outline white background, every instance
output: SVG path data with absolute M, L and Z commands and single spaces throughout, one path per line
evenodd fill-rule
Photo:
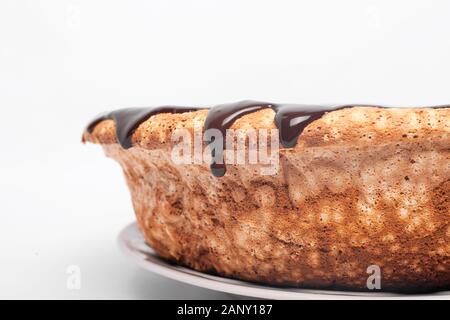
M 83 146 L 80 142 L 82 129 L 89 119 L 101 111 L 118 107 L 168 104 L 187 105 L 205 105 L 247 99 L 304 103 L 371 103 L 395 105 L 430 105 L 450 103 L 450 1 L 347 0 L 335 1 L 155 0 L 142 1 L 80 0 L 0 0 L 0 132 L 1 136 L 0 183 L 0 298 L 217 298 L 226 296 L 164 279 L 141 270 L 123 257 L 117 249 L 116 237 L 121 228 L 134 219 L 128 192 L 119 167 L 104 156 L 98 146 Z M 68 290 L 66 268 L 71 265 L 80 266 L 82 275 L 81 290 Z

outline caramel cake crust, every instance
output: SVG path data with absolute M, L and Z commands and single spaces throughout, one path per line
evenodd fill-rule
M 223 276 L 268 284 L 312 288 L 367 290 L 368 267 L 375 265 L 381 269 L 381 289 L 385 291 L 414 292 L 450 289 L 450 111 L 447 107 L 421 108 L 389 108 L 365 106 L 339 106 L 316 109 L 308 106 L 289 105 L 289 109 L 275 104 L 245 101 L 229 114 L 225 106 L 157 111 L 147 110 L 128 133 L 129 144 L 124 146 L 117 134 L 123 125 L 110 115 L 95 119 L 83 134 L 83 141 L 101 144 L 107 156 L 112 157 L 122 166 L 130 190 L 138 224 L 148 243 L 162 257 L 200 271 L 216 273 Z M 226 169 L 214 176 L 209 164 L 176 165 L 171 159 L 171 150 L 177 144 L 171 137 L 176 130 L 185 129 L 191 132 L 205 129 L 217 111 L 216 119 L 227 119 L 228 123 L 218 122 L 213 127 L 236 129 L 280 129 L 279 169 L 275 175 L 261 175 L 259 164 L 236 165 L 226 163 Z M 297 118 L 305 119 L 295 128 L 283 129 L 283 123 Z M 255 107 L 233 118 L 236 111 Z

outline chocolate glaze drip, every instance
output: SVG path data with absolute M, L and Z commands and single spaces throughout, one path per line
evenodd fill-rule
M 212 162 L 210 168 L 214 176 L 219 177 L 224 175 L 226 171 L 226 168 L 223 157 L 223 152 L 225 149 L 226 143 L 225 139 L 226 135 L 226 130 L 230 128 L 233 123 L 239 118 L 247 114 L 266 108 L 271 107 L 270 103 L 252 101 L 248 100 L 235 103 L 218 105 L 212 108 L 211 108 L 205 121 L 204 130 L 217 129 L 222 133 L 222 150 L 211 150 Z M 213 142 L 214 139 L 206 142 Z
M 131 108 L 127 108 L 101 114 L 92 120 L 88 125 L 86 131 L 91 133 L 97 124 L 102 121 L 110 119 L 115 121 L 116 127 L 116 136 L 118 141 L 123 148 L 127 149 L 131 147 L 132 143 L 131 139 L 134 132 L 142 123 L 152 116 L 161 113 L 181 113 L 199 110 L 199 108 L 191 107 L 169 106 L 161 106 L 159 107 Z
M 290 148 L 294 147 L 299 136 L 310 123 L 322 117 L 327 112 L 345 108 L 344 106 L 328 106 L 308 105 L 286 104 L 277 104 L 272 107 L 276 113 L 275 116 L 275 123 L 279 131 L 279 136 L 281 144 L 286 148 Z
M 355 106 L 362 107 L 373 107 L 384 108 L 380 106 L 368 105 L 344 105 L 326 106 L 310 105 L 288 104 L 278 104 L 247 100 L 235 103 L 218 105 L 211 108 L 205 121 L 204 128 L 205 132 L 209 129 L 216 129 L 220 131 L 222 135 L 222 146 L 221 150 L 211 150 L 212 159 L 211 170 L 214 176 L 220 177 L 225 174 L 226 168 L 223 157 L 223 152 L 226 145 L 226 130 L 230 128 L 236 120 L 245 115 L 266 108 L 270 108 L 275 111 L 275 124 L 279 131 L 279 136 L 281 144 L 288 149 L 294 147 L 297 142 L 298 138 L 307 126 L 312 122 L 322 117 L 325 113 Z M 127 108 L 102 114 L 98 116 L 90 122 L 86 130 L 91 133 L 96 125 L 103 120 L 111 119 L 115 121 L 116 127 L 116 136 L 121 146 L 126 149 L 130 148 L 132 135 L 139 125 L 150 117 L 159 113 L 180 113 L 199 110 L 203 108 L 191 107 L 161 106 L 163 107 L 133 108 Z M 429 107 L 430 108 L 448 108 L 448 105 Z M 214 142 L 214 138 L 211 138 L 208 143 Z

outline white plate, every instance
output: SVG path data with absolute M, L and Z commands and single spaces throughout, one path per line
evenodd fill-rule
M 171 264 L 157 256 L 153 249 L 148 246 L 138 228 L 136 223 L 132 223 L 123 229 L 119 236 L 119 245 L 123 252 L 132 260 L 145 269 L 153 272 L 165 277 L 200 287 L 242 296 L 267 299 L 367 299 L 371 300 L 376 299 L 450 299 L 450 292 L 442 292 L 430 294 L 412 295 L 405 295 L 388 293 L 337 291 L 315 290 L 306 289 L 286 288 L 274 287 L 225 278 L 195 271 L 191 269 Z

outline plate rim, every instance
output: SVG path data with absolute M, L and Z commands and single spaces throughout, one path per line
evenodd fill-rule
M 204 273 L 182 266 L 174 265 L 157 256 L 153 249 L 146 243 L 139 229 L 136 221 L 130 223 L 121 230 L 117 239 L 119 247 L 123 254 L 142 268 L 149 271 L 170 279 L 191 285 L 212 290 L 251 298 L 297 300 L 303 299 L 308 300 L 312 299 L 319 300 L 347 300 L 351 299 L 356 300 L 399 300 L 450 299 L 450 292 L 448 291 L 424 294 L 404 294 L 384 292 L 369 292 L 337 291 L 313 289 L 290 288 L 276 287 L 212 275 Z M 140 241 L 140 244 L 146 247 L 147 252 L 143 252 L 132 245 L 132 241 Z M 149 254 L 157 263 L 144 258 Z

